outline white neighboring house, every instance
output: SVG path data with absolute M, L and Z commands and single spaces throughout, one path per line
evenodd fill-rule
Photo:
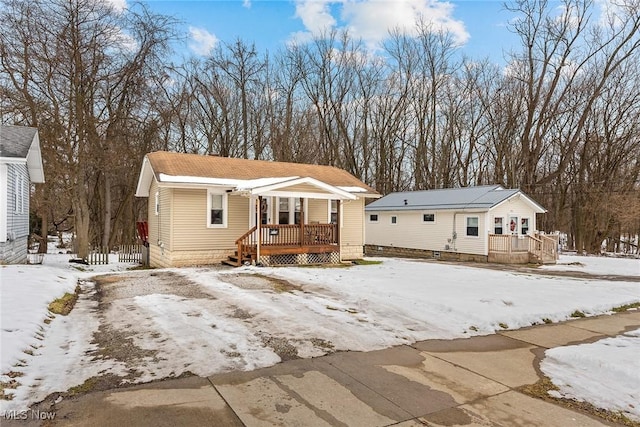
M 44 183 L 44 175 L 38 133 L 36 128 L 20 126 L 0 125 L 0 264 L 27 263 L 27 245 L 29 233 L 29 200 L 31 183 Z
M 519 189 L 505 189 L 498 185 L 461 188 L 391 193 L 365 206 L 366 218 L 366 255 L 390 255 L 507 263 L 555 263 L 557 256 L 557 237 L 540 234 L 536 230 L 536 215 L 547 211 Z

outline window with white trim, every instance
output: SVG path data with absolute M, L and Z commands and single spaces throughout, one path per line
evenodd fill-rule
M 521 234 L 524 235 L 528 234 L 529 228 L 529 218 L 521 218 Z
M 372 222 L 378 222 L 378 214 L 370 214 L 369 217 L 369 221 Z
M 393 215 L 395 216 L 391 216 L 391 224 L 395 225 L 396 223 L 397 225 L 397 216 Z
M 207 218 L 209 228 L 227 228 L 227 193 L 215 193 L 208 189 Z
M 159 215 L 160 209 L 160 202 L 159 193 L 157 190 L 155 193 L 155 205 L 154 212 L 156 216 Z
M 278 198 L 278 224 L 289 224 L 289 214 L 290 216 L 289 207 L 289 198 Z
M 503 228 L 504 222 L 504 218 L 502 217 L 495 217 L 494 220 L 494 234 L 498 235 L 502 235 L 504 232 L 504 226 Z
M 301 199 L 299 198 L 295 198 L 294 201 L 294 224 L 300 224 L 301 220 Z
M 329 222 L 332 224 L 336 224 L 338 219 L 337 214 L 337 206 L 338 201 L 336 200 L 330 200 L 329 215 Z
M 479 217 L 475 216 L 471 216 L 473 217 L 467 217 L 466 220 L 466 236 L 474 237 L 478 237 L 479 235 Z
M 435 213 L 423 213 L 423 220 L 422 218 L 423 223 L 435 223 Z

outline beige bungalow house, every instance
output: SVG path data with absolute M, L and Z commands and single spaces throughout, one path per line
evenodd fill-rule
M 555 263 L 557 259 L 557 236 L 539 233 L 536 228 L 536 216 L 547 211 L 519 189 L 506 189 L 498 185 L 392 193 L 366 206 L 366 255 L 393 255 L 505 263 Z
M 344 170 L 328 166 L 254 160 L 167 152 L 154 152 L 146 155 L 143 161 L 135 196 L 148 198 L 147 229 L 150 266 L 163 267 L 211 264 L 222 262 L 236 266 L 250 262 L 269 265 L 334 263 L 362 258 L 365 237 L 364 216 L 365 199 L 381 197 L 377 192 Z

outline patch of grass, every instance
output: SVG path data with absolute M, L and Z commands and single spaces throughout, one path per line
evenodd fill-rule
M 613 311 L 617 313 L 624 312 L 631 309 L 636 309 L 640 308 L 640 302 L 635 302 L 637 303 L 633 303 L 624 305 L 617 307 L 612 308 L 612 312 Z
M 286 280 L 272 277 L 260 274 L 256 274 L 255 277 L 260 277 L 270 282 L 274 290 L 278 293 L 297 291 L 302 291 L 302 287 L 298 285 L 293 284 Z
M 370 260 L 360 259 L 356 259 L 358 260 L 354 260 L 351 262 L 355 265 L 378 265 L 383 263 L 383 261 L 375 260 Z
M 470 326 L 469 329 L 470 330 L 476 332 L 478 331 L 478 327 L 474 326 Z
M 547 318 L 543 318 L 542 321 L 546 324 L 551 324 L 554 322 L 551 319 Z
M 81 291 L 79 286 L 77 286 L 74 294 L 66 293 L 61 297 L 55 300 L 50 303 L 48 307 L 49 311 L 56 314 L 64 315 L 68 315 L 74 307 L 79 295 L 80 291 Z
M 587 316 L 583 313 L 583 312 L 579 310 L 575 310 L 570 316 L 570 317 L 575 318 L 583 318 Z
M 503 329 L 509 329 L 508 325 L 505 323 L 501 323 L 503 322 L 499 323 L 499 326 Z
M 97 377 L 92 377 L 87 379 L 84 383 L 70 388 L 68 391 L 69 395 L 72 396 L 89 392 L 95 389 L 96 385 L 97 385 L 98 381 Z
M 137 266 L 133 266 L 126 269 L 130 271 L 145 270 L 153 270 L 157 268 L 147 265 L 139 265 Z
M 607 421 L 630 427 L 640 427 L 640 422 L 633 421 L 621 413 L 598 408 L 587 402 L 580 402 L 572 399 L 560 398 L 549 395 L 549 391 L 558 391 L 558 387 L 547 377 L 543 376 L 537 383 L 520 387 L 518 390 L 528 395 L 545 401 L 552 402 L 559 405 L 573 410 L 577 410 L 592 415 L 599 417 Z

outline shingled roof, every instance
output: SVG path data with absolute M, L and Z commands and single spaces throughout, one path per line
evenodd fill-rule
M 7 125 L 0 125 L 0 159 L 6 163 L 18 163 L 25 160 L 29 171 L 29 178 L 32 183 L 44 183 L 44 175 L 37 128 L 30 127 Z
M 158 182 L 172 181 L 171 177 L 181 177 L 180 182 L 185 182 L 184 177 L 194 177 L 193 182 L 197 183 L 199 178 L 238 180 L 253 180 L 265 178 L 298 177 L 308 177 L 336 187 L 361 188 L 357 192 L 362 195 L 380 196 L 376 191 L 349 173 L 336 167 L 320 165 L 245 159 L 159 151 L 145 155 Z

